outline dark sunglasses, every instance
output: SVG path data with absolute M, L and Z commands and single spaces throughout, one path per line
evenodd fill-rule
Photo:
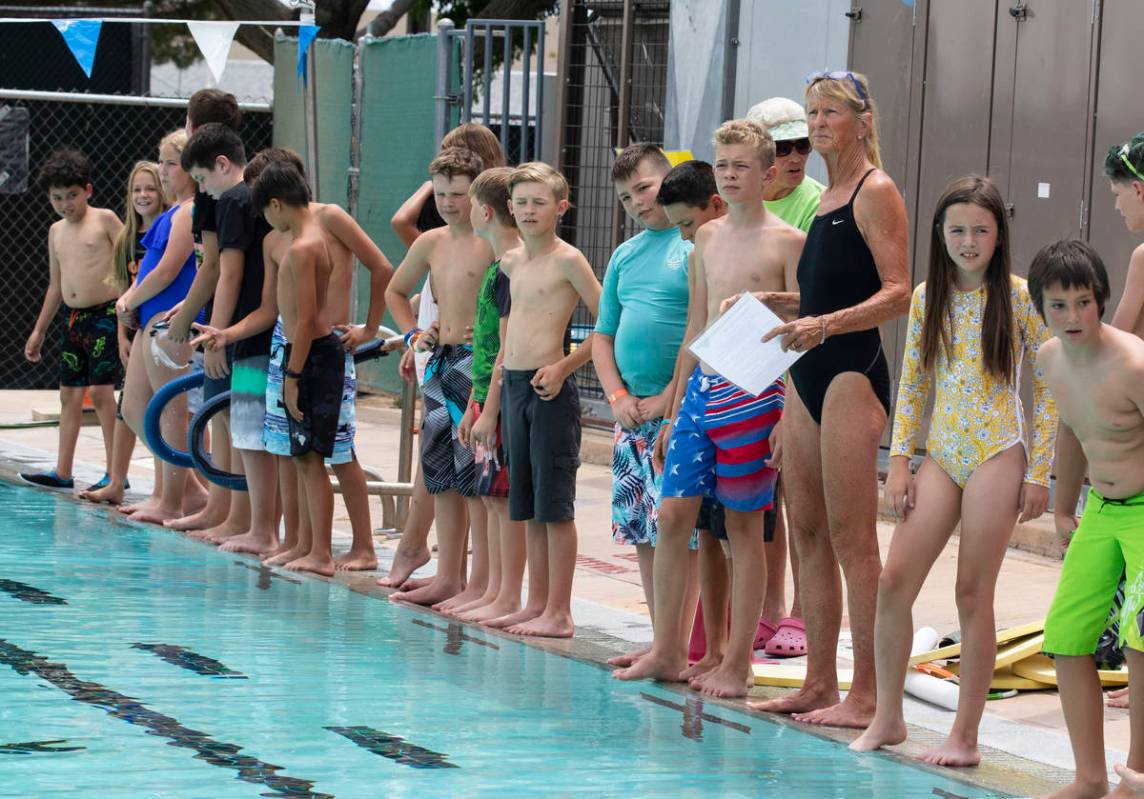
M 790 155 L 793 150 L 797 150 L 800 155 L 808 155 L 811 150 L 811 145 L 808 138 L 802 138 L 800 139 L 775 141 L 775 147 L 776 157 L 785 157 Z

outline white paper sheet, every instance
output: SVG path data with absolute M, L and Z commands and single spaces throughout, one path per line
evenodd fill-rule
M 690 352 L 715 372 L 753 396 L 759 395 L 801 357 L 802 353 L 793 351 L 783 351 L 778 337 L 765 343 L 760 340 L 766 332 L 783 324 L 782 320 L 751 294 L 746 293 L 717 320 L 708 326 L 689 346 Z

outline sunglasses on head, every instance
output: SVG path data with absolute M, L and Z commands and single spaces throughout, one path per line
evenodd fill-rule
M 1130 143 L 1125 143 L 1120 149 L 1118 154 L 1120 159 L 1127 168 L 1136 178 L 1142 182 L 1144 182 L 1144 175 L 1142 175 L 1132 163 L 1129 158 L 1130 150 Z
M 859 98 L 863 104 L 864 108 L 868 108 L 869 104 L 868 97 L 861 84 L 853 72 L 848 70 L 843 71 L 825 71 L 808 74 L 806 81 L 808 86 L 823 80 L 844 81 L 850 81 L 854 87 Z
M 776 157 L 785 157 L 790 155 L 793 150 L 797 150 L 800 155 L 808 155 L 811 150 L 811 145 L 808 138 L 799 138 L 801 139 L 775 141 L 775 147 Z

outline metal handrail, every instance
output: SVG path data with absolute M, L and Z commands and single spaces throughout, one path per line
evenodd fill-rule
M 120 95 L 74 92 L 56 92 L 10 89 L 0 88 L 0 99 L 81 103 L 103 105 L 120 105 L 149 107 L 186 108 L 189 98 L 144 97 L 133 95 Z M 239 102 L 239 108 L 244 111 L 261 112 L 272 112 L 272 106 L 267 103 Z

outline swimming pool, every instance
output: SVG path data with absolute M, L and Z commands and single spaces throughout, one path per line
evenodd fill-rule
M 999 797 L 885 756 L 857 756 L 838 744 L 658 686 L 615 682 L 605 670 L 348 590 L 340 585 L 271 570 L 162 530 L 108 520 L 106 513 L 48 494 L 0 482 L 4 522 L 0 539 L 0 796 L 182 797 L 567 797 L 600 796 L 759 797 L 775 791 L 782 797 Z

